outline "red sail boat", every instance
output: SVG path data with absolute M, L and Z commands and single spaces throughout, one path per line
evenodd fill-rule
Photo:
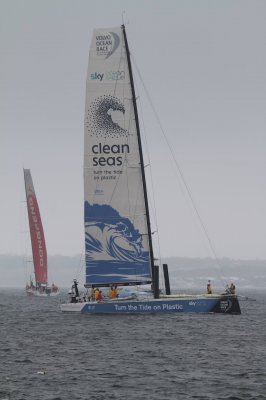
M 50 287 L 48 284 L 48 276 L 47 253 L 44 233 L 40 213 L 38 204 L 34 188 L 30 170 L 28 169 L 24 169 L 24 177 L 29 224 L 34 268 L 35 284 L 30 277 L 30 283 L 27 283 L 26 290 L 27 295 L 47 296 L 59 294 L 59 288 L 53 283 Z

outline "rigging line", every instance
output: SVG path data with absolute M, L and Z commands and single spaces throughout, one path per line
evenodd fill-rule
M 146 152 L 147 154 L 148 162 L 150 166 L 150 174 L 152 191 L 152 195 L 153 207 L 152 209 L 155 221 L 155 226 L 157 233 L 157 241 L 159 257 L 160 262 L 161 264 L 161 258 L 160 239 L 158 223 L 156 207 L 155 193 L 154 184 L 151 165 L 152 165 L 149 151 L 148 144 L 146 129 L 144 120 L 143 116 L 144 114 L 140 96 L 139 98 L 140 112 L 142 124 L 143 126 L 143 134 Z
M 84 256 L 83 252 L 83 250 L 80 254 L 79 262 L 77 268 L 75 276 L 76 276 L 76 279 L 80 279 L 79 278 L 81 274 L 82 272 L 83 274 L 83 268 L 82 261 Z
M 137 72 L 140 80 L 143 86 L 145 92 L 150 103 L 152 109 L 156 118 L 158 124 L 166 142 L 175 165 L 178 171 L 182 181 L 184 185 L 190 200 L 194 210 L 198 218 L 201 227 L 204 233 L 214 257 L 217 264 L 220 268 L 220 264 L 217 257 L 216 252 L 213 246 L 204 223 L 201 217 L 194 201 L 192 195 L 180 166 L 177 161 L 174 154 L 172 147 L 171 147 L 166 135 L 152 101 L 145 84 L 142 78 L 139 70 L 136 63 L 135 59 L 132 57 Z
M 140 180 L 139 178 L 136 194 L 136 200 L 134 205 L 133 203 L 131 208 L 130 206 L 130 210 L 129 214 L 132 215 L 132 218 L 135 223 L 136 218 L 138 218 L 138 212 L 137 208 L 138 204 L 138 201 L 141 191 L 142 178 L 140 174 Z M 133 102 L 131 99 L 130 110 L 130 114 L 129 118 L 128 131 L 131 132 L 131 125 L 133 125 L 133 131 L 135 127 L 134 124 L 135 117 L 134 114 Z M 131 207 L 130 197 L 129 194 L 130 194 L 129 187 L 129 181 L 128 176 L 129 168 L 125 168 L 125 172 L 127 176 L 127 180 L 128 198 L 128 202 Z M 140 168 L 140 161 L 136 164 L 136 168 Z M 128 162 L 128 158 L 127 156 L 124 163 Z M 129 142 L 129 138 L 128 136 L 128 140 Z M 146 228 L 147 230 L 147 225 Z
M 121 26 L 122 30 L 124 39 L 126 53 L 126 57 L 128 66 L 129 77 L 133 103 L 135 117 L 135 121 L 137 138 L 137 144 L 139 151 L 140 163 L 141 169 L 141 173 L 143 185 L 144 203 L 146 214 L 146 218 L 148 233 L 149 252 L 151 264 L 151 271 L 153 275 L 154 263 L 153 246 L 152 242 L 151 233 L 151 225 L 148 200 L 146 178 L 144 168 L 143 154 L 142 150 L 140 130 L 139 123 L 138 114 L 134 84 L 133 74 L 131 61 L 126 32 L 125 30 L 125 26 Z

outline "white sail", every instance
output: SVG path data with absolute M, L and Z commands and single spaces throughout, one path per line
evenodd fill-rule
M 140 159 L 139 148 L 129 71 L 122 28 L 94 29 L 90 50 L 86 92 L 85 129 L 84 158 L 84 212 L 86 255 L 86 284 L 105 284 L 114 283 L 123 284 L 151 282 L 151 263 L 143 182 Z

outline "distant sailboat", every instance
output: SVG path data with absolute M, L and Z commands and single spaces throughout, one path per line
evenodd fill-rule
M 94 30 L 90 53 L 87 81 L 85 127 L 84 158 L 84 214 L 86 265 L 86 282 L 85 287 L 90 289 L 89 297 L 81 298 L 76 280 L 72 286 L 71 301 L 60 306 L 62 311 L 74 311 L 91 314 L 156 313 L 190 312 L 195 313 L 240 313 L 239 303 L 236 295 L 205 294 L 201 295 L 171 295 L 166 265 L 164 269 L 167 289 L 164 295 L 159 289 L 158 266 L 154 265 L 153 246 L 140 133 L 135 92 L 130 57 L 125 29 L 123 25 L 118 28 Z M 125 287 L 147 285 L 152 286 L 152 291 L 126 291 Z M 123 296 L 117 297 L 117 290 L 123 287 L 128 296 Z M 109 293 L 102 298 L 101 290 L 105 291 L 110 288 Z
M 48 282 L 47 252 L 43 228 L 38 204 L 34 188 L 30 170 L 28 169 L 24 169 L 24 177 L 26 196 L 27 207 L 31 241 L 35 280 L 35 284 L 30 276 L 30 282 L 26 286 L 26 291 L 27 295 L 48 296 L 56 295 L 59 293 L 59 289 L 54 283 L 49 287 Z

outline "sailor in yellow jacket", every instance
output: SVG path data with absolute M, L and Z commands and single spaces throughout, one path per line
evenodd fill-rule
M 109 299 L 110 297 L 111 299 L 116 297 L 116 296 L 113 286 L 111 286 L 111 287 L 108 294 L 109 295 Z
M 212 291 L 211 282 L 212 281 L 208 280 L 207 287 L 207 294 L 212 294 Z
M 97 301 L 98 300 L 99 292 L 100 292 L 98 287 L 97 289 L 96 287 L 95 292 L 95 300 Z

